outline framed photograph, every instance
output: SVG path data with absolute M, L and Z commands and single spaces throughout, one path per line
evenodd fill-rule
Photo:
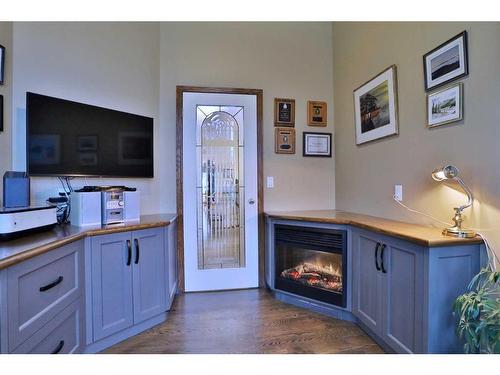
M 77 141 L 77 147 L 79 151 L 97 151 L 98 149 L 98 136 L 96 135 L 87 135 L 85 136 L 81 135 L 83 136 L 78 136 Z
M 312 126 L 327 127 L 327 103 L 320 101 L 308 101 L 308 125 Z
M 433 127 L 458 121 L 463 119 L 463 87 L 462 83 L 461 83 L 445 88 L 441 90 L 427 95 L 427 123 L 428 127 Z
M 295 154 L 295 129 L 285 128 L 275 128 L 275 153 L 280 154 Z
M 3 99 L 3 95 L 0 95 L 0 131 L 1 133 L 4 129 L 3 122 L 3 104 L 4 100 Z
M 303 132 L 303 156 L 316 157 L 331 157 L 332 155 L 331 151 L 332 137 L 332 133 L 323 133 Z
M 274 113 L 274 125 L 281 127 L 294 127 L 295 123 L 295 100 L 291 99 L 275 98 L 274 100 L 275 104 Z
M 443 85 L 458 78 L 466 76 L 468 71 L 467 31 L 463 32 L 452 38 L 426 54 L 423 57 L 424 70 L 425 90 L 428 91 L 438 86 Z
M 1 45 L 0 46 L 0 85 L 3 85 L 4 81 L 5 62 L 5 47 Z
M 397 74 L 396 67 L 394 64 L 358 88 L 354 90 L 355 125 L 356 143 L 358 145 L 375 140 L 393 135 L 398 134 L 397 86 Z

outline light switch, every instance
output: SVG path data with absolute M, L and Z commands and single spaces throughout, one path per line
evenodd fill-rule
M 272 176 L 267 176 L 267 188 L 274 188 L 274 177 Z

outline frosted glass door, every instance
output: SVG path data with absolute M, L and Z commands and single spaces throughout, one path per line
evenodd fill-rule
M 258 287 L 258 236 L 256 104 L 256 96 L 248 95 L 185 93 L 183 97 L 183 178 L 185 278 L 185 287 L 187 291 L 228 289 L 254 287 Z

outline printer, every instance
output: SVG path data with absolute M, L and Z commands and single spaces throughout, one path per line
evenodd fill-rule
M 56 207 L 50 206 L 30 206 L 30 187 L 29 178 L 25 172 L 19 172 L 9 171 L 4 174 L 3 181 L 3 207 L 0 208 L 0 240 L 6 240 L 18 237 L 29 232 L 46 230 L 51 229 L 57 224 L 57 218 Z

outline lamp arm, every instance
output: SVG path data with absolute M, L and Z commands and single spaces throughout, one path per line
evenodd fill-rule
M 469 207 L 472 206 L 473 202 L 473 196 L 471 191 L 468 187 L 463 181 L 460 177 L 456 177 L 454 178 L 463 189 L 466 192 L 468 200 L 466 204 L 461 206 L 455 209 L 458 210 L 460 212 Z

